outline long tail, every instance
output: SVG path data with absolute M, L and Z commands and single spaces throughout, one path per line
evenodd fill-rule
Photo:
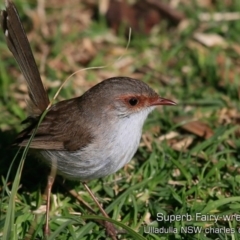
M 12 53 L 18 64 L 27 82 L 30 100 L 30 115 L 41 114 L 47 107 L 49 103 L 49 99 L 47 94 L 42 83 L 40 75 L 33 55 L 31 49 L 30 45 L 19 17 L 18 13 L 14 4 L 10 0 L 5 0 L 6 10 L 1 11 L 1 25 L 5 35 L 8 48 Z

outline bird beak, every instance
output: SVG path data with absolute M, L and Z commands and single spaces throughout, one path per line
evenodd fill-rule
M 155 98 L 151 100 L 150 104 L 151 106 L 160 105 L 177 105 L 174 101 L 167 99 L 159 97 L 157 98 Z

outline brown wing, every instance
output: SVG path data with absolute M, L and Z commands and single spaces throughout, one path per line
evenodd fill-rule
M 93 136 L 90 132 L 90 130 L 87 126 L 89 122 L 87 118 L 80 109 L 78 103 L 80 98 L 72 99 L 60 102 L 52 106 L 49 111 L 44 118 L 39 127 L 30 145 L 30 148 L 38 149 L 53 150 L 62 150 L 75 151 L 80 149 L 89 144 L 93 140 Z M 26 146 L 30 137 L 38 123 L 39 119 L 29 118 L 23 122 L 30 122 L 30 125 L 19 134 L 15 142 L 15 145 L 22 146 Z

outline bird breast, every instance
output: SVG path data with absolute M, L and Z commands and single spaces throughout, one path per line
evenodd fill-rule
M 44 158 L 48 162 L 56 161 L 58 174 L 63 175 L 65 178 L 75 180 L 80 180 L 84 181 L 98 178 L 106 176 L 115 172 L 121 168 L 131 160 L 137 149 L 140 141 L 143 124 L 149 112 L 150 111 L 143 111 L 141 112 L 132 114 L 127 117 L 119 118 L 114 124 L 110 124 L 107 128 L 101 129 L 96 136 L 93 142 L 81 150 L 72 152 L 66 151 L 51 151 L 45 150 L 41 152 Z

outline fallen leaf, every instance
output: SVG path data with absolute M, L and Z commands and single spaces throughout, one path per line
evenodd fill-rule
M 198 17 L 200 21 L 212 21 L 216 22 L 225 21 L 235 21 L 240 19 L 240 13 L 238 12 L 225 12 L 223 13 L 200 13 Z
M 172 131 L 164 135 L 161 135 L 158 139 L 161 143 L 162 141 L 172 139 L 180 135 L 178 134 L 180 133 Z
M 208 34 L 204 33 L 196 32 L 193 36 L 194 39 L 204 45 L 208 47 L 220 46 L 224 48 L 225 48 L 229 45 L 228 44 L 220 35 L 214 34 Z
M 143 140 L 142 144 L 139 145 L 142 146 L 146 146 L 149 151 L 152 152 L 152 146 L 153 138 L 151 134 L 145 133 L 142 135 L 142 142 Z
M 111 28 L 117 33 L 119 29 L 123 24 L 128 32 L 129 27 L 133 28 L 133 33 L 141 33 L 148 34 L 155 25 L 159 23 L 163 18 L 167 20 L 171 25 L 178 25 L 184 18 L 185 20 L 185 15 L 179 11 L 170 6 L 170 4 L 164 3 L 160 1 L 156 0 L 148 0 L 138 1 L 134 4 L 130 5 L 125 1 L 121 1 L 113 0 L 108 3 L 108 9 L 106 13 L 106 18 Z M 106 2 L 99 7 L 102 14 L 106 8 Z
M 192 143 L 194 139 L 192 136 L 188 136 L 186 137 L 185 137 L 181 140 L 171 145 L 171 147 L 175 150 L 181 151 L 183 150 L 187 150 L 188 148 Z
M 187 131 L 196 135 L 200 137 L 202 137 L 206 139 L 210 138 L 214 134 L 212 129 L 206 124 L 198 120 L 195 120 L 193 121 L 186 118 L 178 118 L 174 120 L 174 122 L 180 124 L 180 127 Z

